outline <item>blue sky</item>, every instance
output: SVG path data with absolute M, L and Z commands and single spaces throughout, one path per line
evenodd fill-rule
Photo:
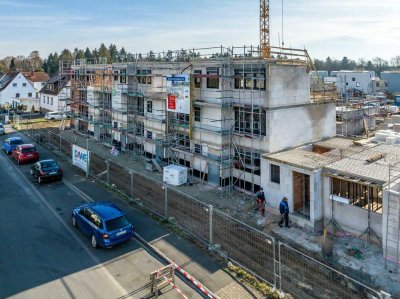
M 106 44 L 115 43 L 119 49 L 122 45 L 132 53 L 184 48 L 188 49 L 223 45 L 228 46 L 257 45 L 259 37 L 259 0 L 136 0 L 124 1 L 82 0 L 78 1 L 44 0 L 0 0 L 0 58 L 11 55 L 27 55 L 33 50 L 38 50 L 44 58 L 51 52 L 59 52 L 65 48 L 98 47 L 102 41 Z M 400 0 L 379 1 L 371 0 L 284 0 L 284 38 L 285 46 L 306 48 L 312 57 L 324 59 L 328 56 L 340 58 L 346 55 L 351 58 L 363 57 L 368 59 L 378 56 L 388 59 L 400 53 Z M 281 18 L 282 0 L 271 0 L 271 43 L 277 46 L 282 35 Z

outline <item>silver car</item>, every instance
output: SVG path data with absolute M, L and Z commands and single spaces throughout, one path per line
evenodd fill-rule
M 4 135 L 5 133 L 5 129 L 3 124 L 1 122 L 0 125 L 0 135 Z

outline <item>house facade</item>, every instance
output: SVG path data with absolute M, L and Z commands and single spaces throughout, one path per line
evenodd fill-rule
M 62 77 L 57 74 L 50 79 L 40 90 L 40 112 L 64 111 L 65 112 L 70 111 L 71 87 L 71 82 L 64 76 Z
M 36 98 L 36 91 L 32 83 L 20 72 L 13 72 L 15 73 L 4 74 L 0 79 L 0 105 L 4 106 L 8 105 L 17 108 L 18 99 L 23 98 Z
M 344 70 L 342 71 L 332 71 L 330 76 L 336 77 L 336 84 L 338 92 L 342 94 L 346 94 L 348 90 L 358 90 L 366 94 L 372 94 L 372 86 L 371 82 L 372 78 L 375 78 L 375 71 L 354 71 Z

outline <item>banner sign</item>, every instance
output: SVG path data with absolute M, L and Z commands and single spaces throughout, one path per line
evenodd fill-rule
M 190 79 L 189 75 L 185 74 L 179 74 L 175 75 L 167 76 L 167 110 L 171 112 L 175 112 L 179 113 L 190 114 Z
M 86 172 L 88 170 L 89 160 L 89 151 L 80 147 L 73 145 L 72 150 L 72 164 L 80 168 Z

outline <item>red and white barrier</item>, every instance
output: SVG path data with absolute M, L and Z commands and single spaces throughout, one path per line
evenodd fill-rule
M 168 283 L 172 285 L 173 289 L 175 289 L 183 298 L 188 299 L 189 299 L 173 282 L 166 278 L 168 277 L 164 276 L 163 277 Z
M 173 263 L 174 268 L 180 272 L 183 276 L 189 280 L 209 298 L 212 299 L 216 299 L 202 284 L 197 281 L 188 273 L 175 263 Z

